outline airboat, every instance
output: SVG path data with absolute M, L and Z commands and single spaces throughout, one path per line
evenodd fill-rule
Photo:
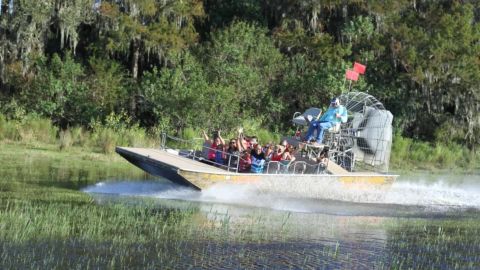
M 202 155 L 203 146 L 200 140 L 185 140 L 162 133 L 160 148 L 141 148 L 117 147 L 116 152 L 134 165 L 155 176 L 160 176 L 180 185 L 191 187 L 198 190 L 203 190 L 219 184 L 247 184 L 264 190 L 276 190 L 295 196 L 314 196 L 327 186 L 334 185 L 343 187 L 380 188 L 388 187 L 398 176 L 388 172 L 392 140 L 392 124 L 393 116 L 375 97 L 363 92 L 348 92 L 339 96 L 340 102 L 348 109 L 348 119 L 346 123 L 339 124 L 328 131 L 324 137 L 324 144 L 313 144 L 301 142 L 301 134 L 308 126 L 308 120 L 317 119 L 321 116 L 321 110 L 317 108 L 311 108 L 302 113 L 298 112 L 293 115 L 292 123 L 297 129 L 296 135 L 284 137 L 288 143 L 296 147 L 295 159 L 287 163 L 275 161 L 266 162 L 263 173 L 245 173 L 239 172 L 238 160 L 242 157 L 224 153 L 228 160 L 223 164 L 216 164 L 205 159 Z M 328 154 L 325 162 L 318 162 L 318 157 L 323 152 Z

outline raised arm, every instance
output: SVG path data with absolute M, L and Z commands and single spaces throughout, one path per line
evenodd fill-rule
M 206 130 L 202 130 L 202 134 L 205 141 L 205 142 L 209 142 L 211 145 L 212 142 L 209 138 L 206 132 L 204 131 Z
M 247 149 L 246 145 L 243 138 L 243 129 L 240 128 L 238 131 L 237 142 L 238 147 L 240 152 L 242 152 Z
M 225 142 L 221 135 L 221 131 L 219 129 L 218 132 L 218 137 L 220 140 L 221 144 L 225 146 Z

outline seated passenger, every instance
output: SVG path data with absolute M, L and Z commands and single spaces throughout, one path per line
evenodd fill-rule
M 285 150 L 288 150 L 290 145 L 289 144 L 287 141 L 288 140 L 283 139 L 285 140 L 280 141 L 282 142 L 279 144 L 283 146 Z
M 221 144 L 222 145 L 224 145 L 224 141 L 220 134 L 220 129 L 218 132 L 214 133 L 214 139 L 212 140 L 210 139 L 204 130 L 202 131 L 204 139 L 204 148 L 204 149 L 208 149 L 208 153 L 207 155 L 207 159 L 212 162 L 215 162 L 217 146 Z M 209 144 L 208 148 L 205 145 L 206 145 Z M 206 152 L 207 152 L 207 151 L 203 151 Z
M 239 162 L 239 171 L 242 172 L 248 172 L 250 171 L 252 162 L 250 152 L 246 150 L 242 152 L 242 155 Z
M 251 172 L 256 173 L 262 173 L 265 163 L 265 156 L 263 152 L 262 151 L 262 146 L 259 144 L 257 144 L 254 150 L 253 149 L 251 155 L 252 161 L 251 168 Z
M 271 160 L 272 157 L 274 152 L 274 148 L 272 144 L 270 143 L 268 144 L 267 144 L 264 150 L 265 156 L 265 158 L 267 162 Z
M 307 142 L 310 142 L 313 138 L 313 134 L 315 130 L 317 131 L 316 142 L 318 143 L 322 143 L 324 134 L 324 131 L 338 124 L 347 122 L 347 111 L 345 107 L 340 104 L 340 98 L 333 98 L 330 105 L 329 109 L 323 114 L 319 120 L 314 121 L 310 122 L 308 130 L 305 138 L 303 139 Z
M 231 139 L 229 143 L 228 147 L 226 151 L 227 154 L 225 158 L 225 165 L 232 167 L 237 167 L 238 159 L 239 153 L 240 155 L 239 149 L 237 146 L 237 140 L 235 139 Z
M 293 152 L 289 152 L 294 150 L 292 149 L 294 148 L 290 148 L 289 151 L 283 151 L 285 152 L 282 155 L 281 161 L 288 161 L 288 163 L 295 160 L 295 158 L 292 153 Z
M 216 165 L 223 165 L 225 161 L 224 152 L 224 148 L 223 144 L 218 144 L 215 153 L 215 158 L 214 163 L 215 161 Z
M 274 149 L 274 151 L 271 158 L 271 161 L 281 161 L 284 150 L 283 146 L 279 145 L 276 145 Z

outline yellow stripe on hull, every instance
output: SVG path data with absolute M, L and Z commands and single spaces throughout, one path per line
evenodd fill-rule
M 220 183 L 251 183 L 256 182 L 261 180 L 261 175 L 247 174 L 216 174 L 212 173 L 198 172 L 179 170 L 178 173 L 180 175 L 190 182 L 196 186 L 201 189 L 205 189 L 215 184 Z
M 180 175 L 200 189 L 205 189 L 215 184 L 222 183 L 244 184 L 245 183 L 257 183 L 263 180 L 262 179 L 282 177 L 294 177 L 298 178 L 307 177 L 311 178 L 316 176 L 310 175 L 277 175 L 255 174 L 220 174 L 210 173 L 179 170 L 178 173 Z M 346 176 L 324 175 L 317 175 L 316 177 L 334 179 L 347 186 L 388 186 L 393 183 L 395 176 L 387 175 L 352 175 Z

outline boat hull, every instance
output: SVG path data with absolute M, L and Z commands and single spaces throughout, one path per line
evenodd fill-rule
M 394 175 L 367 173 L 363 174 L 359 173 L 350 173 L 343 175 L 319 174 L 259 174 L 228 172 L 209 165 L 203 164 L 197 161 L 174 155 L 161 150 L 154 150 L 117 147 L 116 151 L 127 160 L 150 174 L 166 178 L 173 182 L 184 186 L 188 186 L 200 190 L 206 189 L 214 185 L 221 184 L 252 184 L 262 189 L 272 187 L 280 188 L 283 186 L 288 188 L 289 184 L 300 185 L 310 183 L 313 185 L 321 186 L 327 183 L 339 185 L 350 188 L 365 188 L 375 186 L 380 188 L 390 186 L 398 176 Z

